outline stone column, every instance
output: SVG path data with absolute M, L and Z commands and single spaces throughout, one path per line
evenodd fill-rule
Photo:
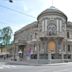
M 15 53 L 15 57 L 18 61 L 19 57 L 18 50 L 18 45 L 16 45 Z
M 49 52 L 48 55 L 49 62 L 51 65 L 51 52 Z
M 62 58 L 62 62 L 64 62 L 64 51 L 63 46 L 61 41 L 61 48 Z M 63 40 L 62 39 L 62 41 L 63 41 Z
M 25 45 L 23 48 L 23 59 L 25 59 Z
M 60 32 L 62 32 L 62 21 L 60 19 Z
M 59 21 L 58 23 L 59 20 L 57 20 L 57 34 L 58 36 L 59 27 L 59 23 L 58 25 Z
M 72 60 L 72 44 L 71 46 L 71 62 Z
M 39 51 L 40 53 L 39 49 L 40 51 L 39 46 L 39 42 L 37 42 L 37 60 L 39 65 L 39 57 L 40 59 L 39 54 L 40 54 Z
M 44 51 L 45 54 L 48 54 L 48 47 L 47 40 L 45 40 Z M 48 56 L 45 56 L 46 59 L 48 59 Z
M 51 51 L 48 51 L 48 61 L 50 62 L 47 62 L 51 64 Z M 48 40 L 48 42 L 49 42 L 49 41 Z M 48 48 L 48 50 L 49 50 L 49 49 Z

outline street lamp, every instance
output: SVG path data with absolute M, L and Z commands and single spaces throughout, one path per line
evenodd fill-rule
M 13 0 L 9 0 L 10 3 L 13 3 Z

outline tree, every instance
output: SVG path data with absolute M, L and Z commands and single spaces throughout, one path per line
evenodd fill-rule
M 3 39 L 2 37 L 3 41 L 3 45 L 5 46 L 6 49 L 7 45 L 11 44 L 10 43 L 10 41 L 12 34 L 12 29 L 8 26 L 9 27 L 5 27 L 2 29 L 2 33 Z
M 2 40 L 2 30 L 0 28 L 0 44 Z
M 1 52 L 4 47 L 5 49 L 5 53 L 8 49 L 7 48 L 11 47 L 10 44 L 11 46 L 10 42 L 12 34 L 12 30 L 9 26 L 7 27 L 2 28 L 4 29 L 0 29 L 0 46 Z
M 0 48 L 2 53 L 2 38 L 3 40 L 2 35 L 2 30 L 0 28 Z

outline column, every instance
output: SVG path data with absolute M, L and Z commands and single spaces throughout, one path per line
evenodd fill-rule
M 57 21 L 57 35 L 59 30 L 58 20 Z
M 48 50 L 48 60 L 51 65 L 51 52 L 48 48 L 49 52 Z
M 60 19 L 60 33 L 62 30 L 62 21 Z
M 47 47 L 48 49 L 47 42 L 46 40 L 45 43 L 45 47 L 44 45 L 45 50 L 44 48 L 44 53 L 47 53 Z
M 72 44 L 71 46 L 71 62 L 72 60 Z
M 45 19 L 45 31 L 47 31 L 47 19 Z
M 64 53 L 62 41 L 64 40 L 61 40 L 61 46 L 62 58 L 62 62 L 64 62 Z
M 48 55 L 49 62 L 51 65 L 51 52 L 49 52 Z
M 64 55 L 62 51 L 62 62 L 64 62 Z
M 25 46 L 24 44 L 23 51 L 23 59 L 25 59 Z
M 19 46 L 15 45 L 14 52 L 14 59 L 15 61 L 18 57 L 18 47 Z
M 44 20 L 42 22 L 42 31 L 43 33 L 45 29 Z
M 37 41 L 37 59 L 39 65 L 39 45 Z

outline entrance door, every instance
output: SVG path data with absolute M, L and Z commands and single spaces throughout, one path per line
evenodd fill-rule
M 48 43 L 48 52 L 55 52 L 56 44 L 54 40 L 50 40 Z
M 19 57 L 22 58 L 24 57 L 24 48 L 25 46 L 24 45 L 20 45 L 18 50 L 22 52 L 23 53 L 19 53 Z

